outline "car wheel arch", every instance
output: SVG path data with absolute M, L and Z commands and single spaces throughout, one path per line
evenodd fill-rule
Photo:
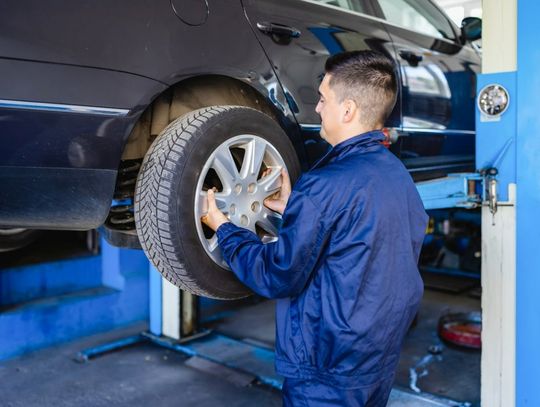
M 270 99 L 249 84 L 237 79 L 221 75 L 205 75 L 187 78 L 171 86 L 154 97 L 151 101 L 138 116 L 125 142 L 122 155 L 120 159 L 114 193 L 112 197 L 115 202 L 121 202 L 124 198 L 133 196 L 135 191 L 134 184 L 126 188 L 124 184 L 136 178 L 138 172 L 143 159 L 155 139 L 170 123 L 186 114 L 206 107 L 218 105 L 232 105 L 248 107 L 260 111 L 274 120 L 286 132 L 295 148 L 297 156 L 301 157 L 304 153 L 299 129 L 294 118 L 289 117 L 271 102 Z M 122 235 L 133 232 L 119 230 L 111 223 L 115 215 L 111 209 L 104 225 L 106 229 L 110 229 L 113 233 Z M 126 175 L 125 170 L 134 167 L 140 166 Z M 127 247 L 139 247 L 138 243 L 128 243 Z M 115 242 L 115 238 L 108 241 Z
M 154 96 L 142 113 L 138 117 L 125 141 L 121 160 L 142 158 L 149 148 L 152 141 L 167 125 L 180 116 L 204 107 L 219 105 L 234 105 L 250 107 L 260 111 L 271 117 L 287 131 L 286 127 L 291 120 L 265 95 L 257 88 L 239 79 L 228 76 L 211 74 L 194 76 L 183 79 Z

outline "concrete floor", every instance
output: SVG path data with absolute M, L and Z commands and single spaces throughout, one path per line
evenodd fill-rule
M 250 381 L 217 366 L 201 364 L 186 356 L 148 344 L 142 344 L 101 356 L 83 364 L 73 361 L 78 351 L 146 330 L 145 324 L 126 329 L 95 336 L 0 363 L 1 406 L 11 407 L 52 406 L 195 406 L 200 407 L 281 406 L 281 394 L 277 391 Z M 479 301 L 466 297 L 426 291 L 418 323 L 409 333 L 404 349 L 396 382 L 397 388 L 393 391 L 388 407 L 462 406 L 468 405 L 435 398 L 427 393 L 413 396 L 411 391 L 404 391 L 409 385 L 409 368 L 416 365 L 427 353 L 427 347 L 438 342 L 434 329 L 438 317 L 446 307 L 459 311 L 479 309 Z M 423 366 L 430 372 L 416 383 L 420 389 L 475 404 L 479 401 L 479 354 L 445 347 L 440 359 Z M 219 331 L 239 339 L 249 338 L 271 346 L 274 340 L 273 303 L 266 301 L 245 306 L 228 317 L 212 324 Z
M 141 326 L 104 335 L 100 335 L 61 346 L 40 351 L 0 364 L 0 377 L 1 389 L 0 404 L 4 407 L 67 406 L 187 406 L 208 407 L 225 406 L 229 407 L 268 406 L 281 406 L 280 392 L 261 386 L 239 386 L 228 381 L 226 375 L 217 376 L 211 373 L 198 370 L 186 365 L 189 357 L 152 345 L 142 344 L 101 356 L 82 364 L 72 360 L 78 351 L 118 338 L 140 332 L 146 326 Z
M 414 369 L 419 376 L 425 369 L 426 375 L 418 379 L 416 385 L 422 391 L 462 401 L 469 402 L 474 405 L 480 405 L 480 351 L 460 348 L 445 345 L 438 337 L 436 330 L 439 317 L 447 313 L 476 311 L 480 311 L 480 299 L 472 298 L 465 294 L 458 295 L 426 290 L 416 325 L 409 331 L 403 346 L 396 378 L 396 383 L 403 386 L 410 386 L 411 382 L 410 368 Z M 442 345 L 442 353 L 437 356 L 430 355 L 428 348 L 433 345 Z

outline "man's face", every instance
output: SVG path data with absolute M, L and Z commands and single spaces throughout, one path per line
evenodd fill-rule
M 328 86 L 332 75 L 326 74 L 323 79 L 319 87 L 319 101 L 316 107 L 316 112 L 321 116 L 321 137 L 333 146 L 336 144 L 341 131 L 341 125 L 343 113 L 343 108 L 342 103 L 339 103 L 338 98 L 334 91 Z

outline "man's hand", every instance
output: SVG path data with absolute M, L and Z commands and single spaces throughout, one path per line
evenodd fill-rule
M 289 176 L 285 169 L 281 169 L 281 186 L 280 190 L 275 193 L 270 197 L 264 200 L 264 205 L 270 209 L 281 214 L 283 214 L 289 198 L 291 194 L 291 184 Z
M 224 223 L 229 221 L 227 217 L 218 209 L 215 198 L 215 193 L 213 189 L 207 190 L 208 210 L 206 215 L 202 216 L 201 221 L 213 230 L 216 231 Z

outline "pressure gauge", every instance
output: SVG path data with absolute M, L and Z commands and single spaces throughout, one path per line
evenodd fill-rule
M 480 92 L 478 98 L 478 107 L 483 114 L 489 117 L 497 117 L 503 114 L 507 110 L 509 103 L 509 95 L 507 90 L 501 85 L 495 84 L 491 84 L 484 87 Z

